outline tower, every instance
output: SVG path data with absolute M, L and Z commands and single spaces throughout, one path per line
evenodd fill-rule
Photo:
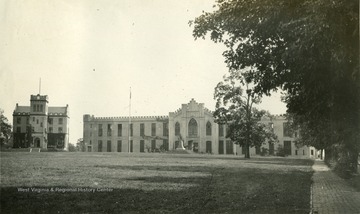
M 30 114 L 29 123 L 31 130 L 32 140 L 31 145 L 32 147 L 41 148 L 47 148 L 47 132 L 48 120 L 47 122 L 48 114 L 48 96 L 46 95 L 42 95 L 39 94 L 35 95 L 31 95 L 30 102 Z

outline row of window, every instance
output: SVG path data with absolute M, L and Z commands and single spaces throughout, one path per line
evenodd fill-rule
M 18 117 L 16 118 L 17 124 L 21 124 L 22 118 L 23 117 Z M 54 122 L 54 118 L 48 118 L 48 122 L 49 124 L 53 124 Z M 63 118 L 58 118 L 58 124 L 61 125 L 63 124 Z M 29 123 L 29 119 L 27 116 L 26 121 L 27 125 Z M 35 117 L 32 117 L 33 122 L 35 122 Z M 37 124 L 39 123 L 37 118 Z
M 43 112 L 43 104 L 34 104 L 33 107 L 33 112 Z
M 154 152 L 160 150 L 168 150 L 168 147 L 169 145 L 167 140 L 163 140 L 163 143 L 157 147 L 156 142 L 156 140 L 152 140 L 151 142 L 151 146 L 149 147 L 145 147 L 145 143 L 144 139 L 139 141 L 140 145 L 140 152 L 145 152 L 145 150 L 148 152 Z M 102 151 L 112 152 L 112 141 L 110 140 L 108 140 L 106 144 L 106 147 L 103 151 L 103 142 L 104 141 L 100 140 L 98 142 L 98 152 L 104 152 Z M 119 152 L 123 152 L 123 147 L 122 143 L 124 143 L 120 140 L 118 140 L 117 143 L 116 151 Z M 130 152 L 133 152 L 133 140 L 130 140 Z M 90 140 L 90 145 L 92 144 Z
M 58 133 L 63 133 L 63 127 L 58 127 Z M 16 130 L 17 133 L 21 133 L 21 127 L 17 127 Z M 49 133 L 53 133 L 53 127 L 49 127 Z M 34 127 L 30 127 L 32 128 L 32 132 L 34 132 L 34 130 L 35 132 Z M 46 133 L 46 128 L 45 131 Z
M 107 136 L 112 136 L 113 131 L 112 124 L 107 124 L 106 129 Z M 123 128 L 122 124 L 117 124 L 117 136 L 122 136 L 123 134 Z M 156 136 L 156 123 L 152 123 L 151 126 L 151 136 Z M 163 136 L 168 136 L 168 127 L 167 123 L 163 123 Z M 142 123 L 140 125 L 140 136 L 145 136 L 145 125 L 146 124 Z M 98 135 L 99 137 L 103 136 L 103 124 L 98 124 Z M 130 136 L 133 136 L 133 124 L 130 124 Z M 90 128 L 92 128 L 92 124 L 91 123 Z M 91 132 L 90 133 L 91 135 Z

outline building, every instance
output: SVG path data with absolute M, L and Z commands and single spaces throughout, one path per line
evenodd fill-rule
M 68 105 L 61 107 L 54 107 L 48 106 L 48 95 L 30 95 L 30 106 L 19 106 L 17 103 L 13 115 L 13 147 L 16 148 L 43 148 L 41 149 L 54 148 L 64 150 L 68 150 L 69 130 L 69 114 Z
M 243 151 L 241 147 L 233 143 L 230 139 L 226 138 L 226 126 L 215 123 L 213 116 L 213 112 L 204 107 L 204 103 L 198 103 L 193 99 L 187 104 L 182 104 L 181 108 L 164 116 L 159 116 L 127 117 L 97 117 L 87 114 L 83 116 L 83 124 L 84 128 L 83 137 L 87 152 L 150 152 L 162 150 L 172 150 L 180 147 L 183 140 L 185 149 L 200 153 L 236 155 L 242 155 Z M 297 148 L 295 144 L 296 137 L 286 129 L 287 122 L 284 116 L 277 116 L 273 118 L 263 118 L 262 122 L 270 126 L 278 137 L 280 142 L 272 143 L 264 142 L 263 148 L 250 148 L 250 155 L 260 155 L 262 150 L 268 150 L 267 154 L 275 155 L 281 146 L 286 155 L 296 157 L 313 157 L 315 153 L 310 152 L 314 148 L 306 147 Z

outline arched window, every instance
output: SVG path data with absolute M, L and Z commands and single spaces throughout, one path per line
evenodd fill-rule
M 208 121 L 206 125 L 206 134 L 207 136 L 211 136 L 212 132 L 211 133 L 212 129 L 212 126 L 210 122 Z
M 198 136 L 198 131 L 197 124 L 196 120 L 192 118 L 189 122 L 188 130 L 188 134 L 190 137 L 194 137 Z
M 176 122 L 175 127 L 175 136 L 180 136 L 180 126 L 179 122 Z

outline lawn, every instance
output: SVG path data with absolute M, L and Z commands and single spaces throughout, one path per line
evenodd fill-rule
M 29 153 L 1 152 L 1 213 L 309 213 L 310 207 L 310 191 L 313 161 L 281 158 L 253 158 L 249 160 L 234 156 L 226 156 L 183 154 L 138 154 L 116 153 Z

